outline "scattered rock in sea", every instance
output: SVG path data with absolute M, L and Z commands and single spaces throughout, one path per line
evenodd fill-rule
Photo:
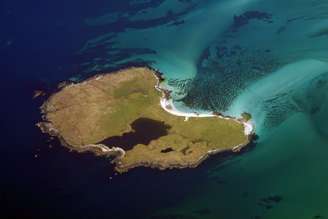
M 258 205 L 262 206 L 266 208 L 268 210 L 272 208 L 277 204 L 283 200 L 282 196 L 276 195 L 270 195 L 270 196 L 260 199 L 260 202 L 259 200 Z
M 42 90 L 35 90 L 32 98 L 34 99 L 45 96 L 47 94 Z

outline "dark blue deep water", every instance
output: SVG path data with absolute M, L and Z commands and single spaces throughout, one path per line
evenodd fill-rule
M 0 64 L 1 68 L 0 105 L 1 120 L 0 167 L 0 218 L 142 218 L 259 219 L 319 219 L 328 218 L 328 125 L 328 0 L 158 0 L 36 1 L 1 0 L 0 5 Z M 97 73 L 101 73 L 132 65 L 149 65 L 162 71 L 172 88 L 177 106 L 185 110 L 214 110 L 238 117 L 244 111 L 250 112 L 259 137 L 256 145 L 247 152 L 234 157 L 214 156 L 196 169 L 163 171 L 138 168 L 122 175 L 115 175 L 109 160 L 91 155 L 71 152 L 41 133 L 35 125 L 40 119 L 39 108 L 45 98 L 32 99 L 34 90 L 41 89 L 50 94 L 59 82 L 66 80 L 77 81 Z
M 92 33 L 84 23 L 84 18 L 102 12 L 104 7 L 109 8 L 114 6 L 118 8 L 126 6 L 105 1 L 94 3 L 84 3 L 80 1 L 34 1 L 24 2 L 7 1 L 1 3 L 1 16 L 0 59 L 2 83 L 0 96 L 3 101 L 1 105 L 1 139 L 0 218 L 142 218 L 162 206 L 171 206 L 188 192 L 189 185 L 196 175 L 202 175 L 202 171 L 186 171 L 182 174 L 177 171 L 163 172 L 143 169 L 137 170 L 122 176 L 114 175 L 111 164 L 108 160 L 97 158 L 90 154 L 79 154 L 73 153 L 62 147 L 55 141 L 48 142 L 48 136 L 43 136 L 36 127 L 35 123 L 40 120 L 39 107 L 43 100 L 32 100 L 34 89 L 43 89 L 51 91 L 58 82 L 65 80 L 78 73 L 81 68 L 79 58 L 76 53 L 87 39 L 97 33 Z

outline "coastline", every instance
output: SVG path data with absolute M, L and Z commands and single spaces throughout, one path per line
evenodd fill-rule
M 53 137 L 57 137 L 64 146 L 80 153 L 87 151 L 93 152 L 97 156 L 115 157 L 114 158 L 111 163 L 115 163 L 115 170 L 121 173 L 126 172 L 132 168 L 142 166 L 146 167 L 157 168 L 161 170 L 177 168 L 179 169 L 186 168 L 193 168 L 198 166 L 205 160 L 212 155 L 227 152 L 233 152 L 231 153 L 239 152 L 251 142 L 254 134 L 254 126 L 248 121 L 227 116 L 223 116 L 222 114 L 217 112 L 209 113 L 185 112 L 181 111 L 176 108 L 170 95 L 171 91 L 166 89 L 163 85 L 164 78 L 162 73 L 157 70 L 150 67 L 145 67 L 151 71 L 156 79 L 155 89 L 162 93 L 158 103 L 165 112 L 171 115 L 181 117 L 185 117 L 184 121 L 188 121 L 192 117 L 206 118 L 207 117 L 216 117 L 222 119 L 235 121 L 244 126 L 244 133 L 248 140 L 246 143 L 237 145 L 228 149 L 209 150 L 196 161 L 190 162 L 186 162 L 182 164 L 173 164 L 167 165 L 158 163 L 154 163 L 145 161 L 139 162 L 129 166 L 124 166 L 120 165 L 120 161 L 125 156 L 126 152 L 123 148 L 117 147 L 113 147 L 109 148 L 108 146 L 101 144 L 90 144 L 77 147 L 68 144 L 51 122 L 47 120 L 47 110 L 49 111 L 46 106 L 49 101 L 54 94 L 50 95 L 49 99 L 40 107 L 43 121 L 36 124 L 44 134 L 46 133 Z M 130 68 L 120 70 L 116 72 L 112 73 L 97 74 L 79 83 L 66 83 L 65 85 L 58 88 L 57 92 L 67 87 L 84 85 L 90 81 L 95 80 L 99 80 L 107 74 L 117 74 L 121 71 L 129 69 L 134 67 L 128 67 Z
M 162 97 L 160 99 L 160 105 L 162 109 L 171 115 L 181 117 L 185 117 L 184 121 L 188 121 L 191 117 L 197 118 L 201 118 L 216 117 L 222 119 L 228 120 L 232 120 L 239 123 L 243 125 L 244 129 L 244 135 L 248 137 L 248 142 L 244 144 L 240 144 L 235 146 L 230 149 L 224 149 L 210 150 L 205 154 L 199 158 L 197 162 L 194 162 L 187 165 L 174 165 L 166 166 L 159 164 L 154 164 L 147 162 L 137 163 L 133 165 L 129 166 L 119 167 L 119 159 L 116 168 L 114 169 L 120 173 L 124 173 L 133 168 L 142 166 L 162 170 L 173 169 L 196 168 L 198 166 L 204 161 L 210 157 L 217 154 L 230 152 L 233 153 L 237 153 L 241 151 L 248 145 L 252 142 L 255 131 L 253 124 L 249 121 L 245 121 L 242 119 L 238 119 L 234 117 L 224 116 L 220 113 L 216 112 L 211 113 L 183 112 L 177 109 L 174 105 L 173 100 L 170 96 L 171 91 L 163 87 L 161 83 L 165 80 L 162 73 L 155 69 L 148 67 L 149 69 L 153 70 L 155 78 L 157 79 L 157 84 L 155 85 L 155 89 L 162 93 Z
M 244 134 L 248 136 L 249 135 L 251 135 L 255 133 L 255 129 L 253 124 L 249 121 L 244 121 L 244 120 L 229 116 L 223 116 L 223 114 L 217 112 L 207 113 L 202 113 L 192 112 L 194 113 L 179 111 L 175 106 L 172 99 L 170 96 L 171 91 L 170 91 L 165 88 L 161 86 L 161 83 L 164 79 L 159 71 L 151 68 L 155 73 L 155 76 L 157 80 L 157 84 L 155 85 L 155 89 L 162 93 L 162 97 L 160 99 L 160 105 L 164 111 L 165 110 L 168 113 L 175 116 L 185 117 L 185 122 L 186 120 L 187 122 L 190 117 L 202 118 L 215 117 L 221 118 L 219 119 L 233 120 L 237 122 L 242 124 L 244 127 Z

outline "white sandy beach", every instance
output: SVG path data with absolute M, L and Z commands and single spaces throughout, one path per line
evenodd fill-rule
M 160 104 L 163 109 L 167 112 L 171 114 L 176 116 L 185 117 L 185 121 L 186 121 L 191 117 L 218 117 L 223 119 L 227 119 L 228 120 L 233 118 L 230 118 L 218 115 L 214 115 L 213 113 L 207 113 L 187 112 L 183 112 L 177 109 L 174 105 L 172 99 L 167 100 L 166 98 L 162 97 L 160 101 Z M 247 135 L 251 135 L 254 130 L 254 128 L 251 122 L 242 122 L 242 123 L 244 126 L 244 134 Z M 234 119 L 234 120 L 238 121 L 235 119 Z

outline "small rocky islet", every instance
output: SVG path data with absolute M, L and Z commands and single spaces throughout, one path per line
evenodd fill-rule
M 63 145 L 75 151 L 81 152 L 90 151 L 100 156 L 111 156 L 115 165 L 115 170 L 119 172 L 125 172 L 133 168 L 141 166 L 164 169 L 195 167 L 212 154 L 229 151 L 237 152 L 251 141 L 254 132 L 244 132 L 250 126 L 244 118 L 239 119 L 228 117 L 215 113 L 207 116 L 195 114 L 180 113 L 176 111 L 170 96 L 170 91 L 165 88 L 165 79 L 159 72 L 147 67 L 131 67 L 119 71 L 94 76 L 81 82 L 66 85 L 47 99 L 41 107 L 42 121 L 37 124 L 43 132 L 58 138 Z

